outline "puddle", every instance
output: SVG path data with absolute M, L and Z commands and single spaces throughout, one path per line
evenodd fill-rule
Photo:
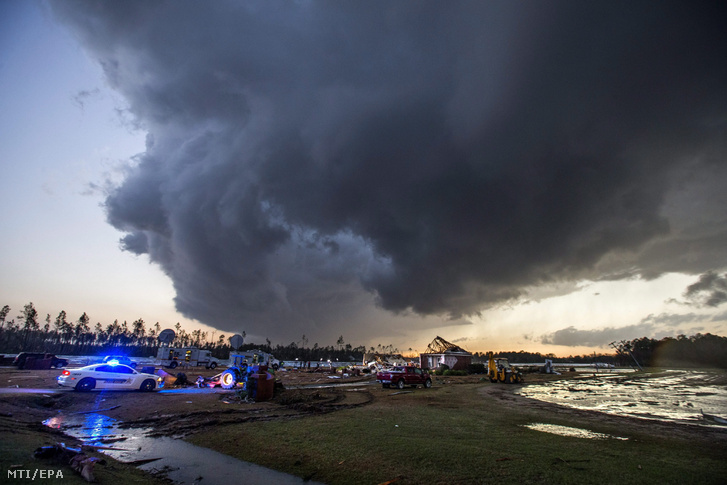
M 541 384 L 525 386 L 517 391 L 522 396 L 580 409 L 593 410 L 610 414 L 627 416 L 682 423 L 715 426 L 720 425 L 705 421 L 701 412 L 717 416 L 727 416 L 727 386 L 713 384 L 717 379 L 718 374 L 697 371 L 672 371 L 652 377 L 643 374 L 591 376 L 587 378 L 549 382 Z
M 305 481 L 301 478 L 236 459 L 209 449 L 196 446 L 182 440 L 168 437 L 154 437 L 146 436 L 152 429 L 119 429 L 120 422 L 96 412 L 83 415 L 60 415 L 44 421 L 44 425 L 61 430 L 66 434 L 81 440 L 84 444 L 105 448 L 98 450 L 119 461 L 129 463 L 145 462 L 137 467 L 148 472 L 159 472 L 177 484 L 196 483 L 238 483 L 267 485 L 271 483 L 280 484 L 314 484 L 318 482 Z M 255 444 L 240 443 L 241 448 Z
M 626 441 L 629 438 L 613 436 L 608 434 L 594 432 L 589 430 L 564 426 L 541 423 L 531 423 L 533 424 L 524 425 L 524 427 L 537 431 L 569 437 L 600 440 L 613 439 Z
M 220 388 L 196 387 L 179 387 L 181 388 L 164 389 L 158 390 L 156 394 L 163 395 L 196 394 L 233 394 L 235 390 L 228 390 Z
M 41 389 L 18 387 L 4 387 L 0 389 L 0 394 L 54 394 L 66 392 L 71 391 L 68 389 Z

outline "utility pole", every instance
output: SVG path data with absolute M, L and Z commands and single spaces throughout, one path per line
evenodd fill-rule
M 623 354 L 627 352 L 633 360 L 636 366 L 639 370 L 643 371 L 643 369 L 627 344 L 627 342 L 622 340 L 618 344 L 614 341 L 609 344 L 615 349 L 618 354 Z

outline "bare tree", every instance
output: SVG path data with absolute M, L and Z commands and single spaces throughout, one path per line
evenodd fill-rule
M 4 305 L 2 309 L 0 309 L 0 328 L 1 330 L 4 326 L 7 316 L 8 315 L 10 311 L 10 307 L 8 305 Z

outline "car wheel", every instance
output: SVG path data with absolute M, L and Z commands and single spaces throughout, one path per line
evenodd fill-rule
M 218 365 L 214 362 L 212 362 L 209 366 L 210 369 L 214 370 L 217 366 Z
M 220 384 L 222 388 L 227 389 L 231 389 L 236 386 L 237 382 L 236 372 L 228 370 L 221 375 L 220 380 Z
M 169 368 L 174 369 L 178 366 L 178 362 L 177 361 L 173 361 L 169 364 Z
M 397 383 L 397 388 L 401 390 L 402 389 L 404 389 L 405 385 L 405 384 L 404 380 L 399 380 Z
M 426 388 L 430 388 L 432 387 L 432 383 L 431 379 L 427 379 L 424 384 L 425 389 Z
M 147 379 L 142 382 L 140 389 L 142 391 L 146 391 L 146 392 L 154 390 L 156 386 L 156 383 L 151 379 Z
M 95 379 L 86 377 L 88 378 L 83 378 L 75 387 L 76 390 L 81 391 L 89 391 L 93 389 L 94 389 L 96 384 Z

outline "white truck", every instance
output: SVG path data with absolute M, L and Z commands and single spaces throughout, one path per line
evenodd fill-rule
M 207 350 L 201 350 L 194 347 L 177 348 L 163 347 L 158 350 L 157 358 L 162 365 L 174 369 L 179 366 L 187 367 L 204 365 L 207 369 L 214 369 L 221 364 L 219 361 L 211 356 L 211 351 Z
M 250 350 L 246 351 L 239 351 L 230 354 L 230 359 L 231 365 L 241 365 L 244 363 L 248 365 L 263 364 L 277 371 L 280 366 L 281 362 L 271 354 L 258 350 Z

